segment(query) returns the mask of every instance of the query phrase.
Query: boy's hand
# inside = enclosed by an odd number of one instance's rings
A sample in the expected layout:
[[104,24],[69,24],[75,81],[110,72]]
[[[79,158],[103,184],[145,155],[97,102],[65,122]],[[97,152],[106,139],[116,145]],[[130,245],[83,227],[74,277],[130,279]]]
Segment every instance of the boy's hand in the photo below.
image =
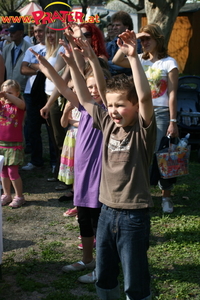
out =
[[117,44],[123,53],[127,56],[135,56],[137,53],[137,41],[136,36],[134,32],[134,31],[127,30],[121,34],[119,34],[119,37],[117,41]]

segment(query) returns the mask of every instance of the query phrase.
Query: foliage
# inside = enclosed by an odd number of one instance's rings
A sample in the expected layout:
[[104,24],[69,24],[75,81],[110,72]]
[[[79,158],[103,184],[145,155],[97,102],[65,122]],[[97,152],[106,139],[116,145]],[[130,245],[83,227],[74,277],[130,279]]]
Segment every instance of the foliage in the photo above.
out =
[[29,3],[29,1],[27,0],[17,0],[19,1],[13,0],[3,0],[5,1],[0,1],[0,13],[1,17],[3,15],[7,15],[5,14],[11,11],[16,11],[22,7]]
[[137,11],[139,11],[145,8],[145,10],[147,17],[147,22],[150,23],[157,23],[162,29],[164,33],[165,37],[166,44],[169,44],[168,43],[173,26],[174,23],[179,12],[181,8],[186,2],[186,0],[178,0],[180,1],[174,0],[169,1],[167,0],[138,0],[136,5],[134,0],[118,0],[123,3],[128,5],[133,8]]

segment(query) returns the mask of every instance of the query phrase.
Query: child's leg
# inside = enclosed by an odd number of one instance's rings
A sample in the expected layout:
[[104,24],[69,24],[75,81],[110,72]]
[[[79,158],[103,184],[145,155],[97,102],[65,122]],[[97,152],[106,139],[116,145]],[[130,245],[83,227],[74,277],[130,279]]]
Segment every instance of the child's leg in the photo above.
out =
[[82,261],[75,263],[71,265],[64,266],[62,269],[64,272],[77,271],[88,269],[94,270],[95,266],[95,262],[93,258],[93,251],[94,233],[95,235],[94,229],[97,225],[99,215],[100,211],[100,208],[99,208],[98,208],[77,207],[78,209],[78,220],[80,228],[80,233],[82,238],[83,250],[83,256]]
[[120,263],[119,256],[117,250],[116,244],[116,240],[118,233],[117,226],[116,228],[117,221],[117,217],[118,217],[113,209],[107,209],[109,208],[103,204],[101,211],[98,223],[96,242],[96,274],[97,280],[96,284],[97,294],[100,299],[118,299],[119,297],[120,289],[118,281],[119,269],[119,261]]
[[82,261],[86,264],[89,263],[93,260],[93,248],[94,240],[94,236],[90,237],[84,237],[82,236],[83,253],[83,257]]
[[78,220],[80,228],[80,233],[82,238],[83,252],[83,262],[86,263],[91,262],[93,258],[93,254],[94,238],[96,235],[97,224],[98,222],[100,212],[100,208],[88,208],[78,207]]
[[15,197],[14,197],[12,202],[8,205],[13,208],[17,208],[21,206],[25,203],[25,201],[24,197],[22,193],[22,181],[18,171],[18,166],[10,166],[8,170],[11,181],[15,191]]
[[1,178],[3,190],[3,195],[1,197],[1,205],[4,206],[8,204],[12,201],[11,192],[11,183],[8,173],[8,166],[3,166],[3,169],[1,174]]
[[18,197],[22,197],[22,189],[23,191],[22,185],[22,181],[18,171],[19,167],[17,166],[10,166],[9,165],[8,170],[9,177],[12,183],[13,187],[15,191],[15,195]]
[[14,188],[15,192],[15,195],[18,197],[22,197],[23,195],[23,189],[21,177],[17,178],[19,179],[13,180],[12,179],[12,184]]
[[124,290],[128,299],[146,300],[151,298],[150,283],[150,277],[148,264],[147,251],[149,247],[150,222],[150,218],[148,209],[136,209],[134,210],[124,210],[119,216],[117,246],[118,251],[120,258],[124,276]]
[[11,183],[8,172],[8,166],[3,166],[2,172],[1,175],[2,180],[3,194],[6,195],[11,196]]

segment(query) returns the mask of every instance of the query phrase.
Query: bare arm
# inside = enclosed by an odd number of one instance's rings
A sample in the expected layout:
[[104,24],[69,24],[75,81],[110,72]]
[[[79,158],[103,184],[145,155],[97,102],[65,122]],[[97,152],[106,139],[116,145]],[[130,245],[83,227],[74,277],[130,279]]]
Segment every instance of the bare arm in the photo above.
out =
[[25,108],[25,104],[24,100],[21,99],[11,94],[7,93],[3,91],[0,91],[0,98],[4,98],[5,102],[7,100],[12,103],[17,107],[22,110],[26,109]]
[[2,55],[0,55],[0,85],[4,82],[5,68],[4,60],[3,59]]
[[[43,118],[47,119],[49,114],[50,109],[55,101],[57,100],[60,95],[60,93],[57,88],[58,87],[55,87],[45,106],[40,110],[40,113]],[[63,80],[67,83],[69,80],[69,69],[68,65],[65,69],[65,70],[62,76]]]
[[130,68],[130,64],[128,59],[121,50],[120,48],[116,53],[112,60],[113,63],[119,66],[126,68]]
[[[168,89],[169,101],[169,105],[170,119],[176,119],[177,115],[177,98],[178,78],[178,70],[179,69],[175,68],[173,70],[169,72],[168,77]],[[169,133],[171,137],[177,137],[179,133],[178,132],[178,127],[176,122],[170,122],[169,126],[167,130],[167,136]]]
[[74,107],[73,106],[70,102],[67,102],[64,109],[60,122],[61,122],[61,126],[65,128],[67,127],[69,123],[69,119],[71,116],[71,112]]
[[[34,50],[30,49],[30,50],[37,58],[40,64],[40,68],[43,73],[46,75],[44,76],[50,76],[51,79],[54,83],[60,93],[73,104],[73,105],[78,107],[79,103],[78,99],[75,93],[70,90],[72,89],[69,89],[66,83],[63,79],[55,70],[47,60],[43,57],[35,52]],[[63,58],[64,56],[64,54],[60,54],[62,55]]]
[[68,66],[69,66],[72,79],[76,93],[80,102],[84,107],[90,115],[92,115],[93,109],[94,101],[91,96],[86,85],[85,81],[80,72],[77,66],[73,57],[73,55],[70,49],[66,48],[65,56],[64,54],[61,54],[68,64]]
[[148,126],[151,122],[152,117],[153,113],[153,107],[150,87],[145,73],[138,57],[137,50],[137,42],[135,33],[133,31],[125,30],[127,31],[119,35],[121,39],[118,39],[117,43],[122,52],[127,56],[133,73],[134,74],[134,78],[133,78],[137,94],[138,95],[139,111],[144,121],[145,126]]
[[79,121],[76,121],[70,118],[69,119],[69,124],[73,126],[78,128],[79,124]]
[[75,44],[74,39],[78,39],[80,38],[83,40],[87,40],[83,34],[79,25],[75,23],[70,23],[70,28],[67,28],[65,31],[65,36],[69,42],[71,47],[71,49],[73,53],[73,55],[79,70],[83,76],[83,73],[85,65],[85,61],[83,56],[79,52],[75,51],[74,50],[75,47],[77,47],[76,42]]
[[87,41],[79,39],[75,42],[77,42],[77,44],[81,49],[80,51],[79,48],[75,48],[77,53],[79,51],[86,57],[87,57],[91,66],[94,76],[97,86],[100,96],[105,106],[106,106],[106,98],[105,94],[106,90],[106,83],[103,72],[98,59],[92,48],[88,42],[89,41],[85,40]]
[[29,76],[36,75],[39,70],[40,70],[39,68],[39,64],[31,64],[25,61],[23,61],[21,65],[21,74]]

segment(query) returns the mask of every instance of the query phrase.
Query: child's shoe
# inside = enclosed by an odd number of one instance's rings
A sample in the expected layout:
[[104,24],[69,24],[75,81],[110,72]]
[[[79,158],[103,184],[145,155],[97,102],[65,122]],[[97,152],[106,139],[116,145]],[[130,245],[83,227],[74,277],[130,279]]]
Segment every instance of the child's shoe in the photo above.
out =
[[9,204],[10,207],[15,208],[21,207],[24,203],[25,205],[26,200],[25,202],[24,196],[20,197],[16,196],[12,199],[14,200]]
[[69,209],[65,212],[63,214],[64,217],[71,217],[76,216],[78,212],[76,207],[75,207],[71,209]]
[[[78,245],[78,249],[81,250],[83,250],[83,244],[82,243]],[[94,239],[93,248],[96,248],[96,239]]]
[[162,197],[162,205],[163,213],[172,213],[173,211],[173,203],[170,197]]
[[1,205],[4,206],[10,203],[11,201],[12,203],[12,197],[7,195],[4,195],[4,193],[1,197]]

